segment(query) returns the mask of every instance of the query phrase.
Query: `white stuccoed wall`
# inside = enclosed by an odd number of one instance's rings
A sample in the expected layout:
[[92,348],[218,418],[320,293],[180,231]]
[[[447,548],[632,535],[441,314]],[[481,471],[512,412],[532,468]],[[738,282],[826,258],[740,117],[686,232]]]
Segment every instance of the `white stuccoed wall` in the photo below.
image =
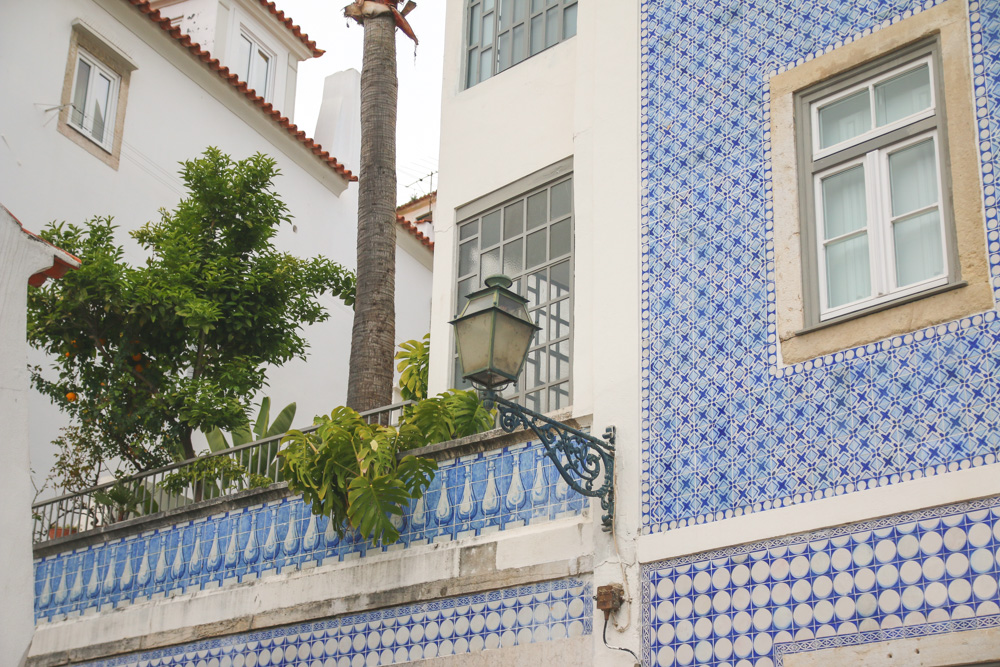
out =
[[3,575],[0,579],[0,628],[0,653],[8,665],[21,664],[30,644],[34,627],[33,618],[34,590],[33,586],[31,540],[32,523],[30,506],[34,497],[29,470],[28,423],[29,377],[26,369],[28,348],[25,338],[25,321],[28,281],[31,276],[52,266],[56,256],[75,264],[70,256],[25,233],[19,224],[4,208],[0,207],[0,348],[0,421],[4,426],[4,438],[0,450],[0,465],[5,473],[5,481],[0,487],[0,536],[0,561],[3,565]]
[[[630,624],[623,634],[609,628],[608,643],[638,651],[640,643],[638,568],[635,562],[635,531],[638,521],[639,392],[640,314],[639,305],[638,116],[639,69],[638,8],[634,3],[580,2],[577,35],[465,91],[460,76],[463,56],[463,0],[448,0],[443,88],[440,178],[435,226],[435,299],[432,312],[431,392],[443,390],[450,382],[448,361],[454,344],[449,322],[457,310],[454,294],[456,208],[565,158],[573,156],[575,228],[574,266],[573,415],[593,415],[593,432],[600,435],[609,424],[618,428],[616,530],[623,562],[628,563],[628,589],[633,599]],[[611,537],[595,528],[595,586],[623,581]],[[633,664],[628,653],[604,649],[600,634],[603,615],[595,613],[594,664]],[[624,611],[618,621],[627,625]]]
[[[142,254],[125,232],[157,218],[159,208],[173,209],[185,192],[177,174],[179,161],[195,158],[210,144],[239,159],[261,151],[275,158],[281,171],[275,186],[292,215],[295,228],[284,226],[276,238],[277,247],[302,257],[322,255],[353,269],[356,255],[356,184],[348,187],[346,181],[148,19],[122,0],[54,0],[44,3],[16,3],[5,9],[4,21],[0,22],[0,59],[10,63],[31,55],[31,67],[8,67],[4,79],[9,92],[0,115],[0,201],[40,228],[49,221],[63,220],[79,224],[96,215],[114,215],[129,262],[141,262]],[[120,166],[115,171],[57,132],[57,112],[64,78],[72,20],[83,20],[133,60],[139,68],[131,74]],[[337,299],[324,298],[332,318],[307,330],[312,345],[306,362],[296,361],[270,373],[271,383],[263,391],[278,408],[292,401],[299,403],[296,424],[308,425],[315,416],[344,402],[353,311]],[[50,443],[66,420],[45,398],[35,394],[30,402],[32,465],[40,482],[51,466],[54,449]],[[425,303],[429,293],[429,271],[413,269],[400,282],[402,288],[413,289],[414,303]],[[398,331],[410,338],[426,333],[428,314],[401,309],[401,316],[415,319],[398,323]],[[349,127],[341,131],[338,146],[358,145]],[[341,163],[356,170],[357,158],[332,152]],[[33,354],[30,362],[47,365],[42,355]]]

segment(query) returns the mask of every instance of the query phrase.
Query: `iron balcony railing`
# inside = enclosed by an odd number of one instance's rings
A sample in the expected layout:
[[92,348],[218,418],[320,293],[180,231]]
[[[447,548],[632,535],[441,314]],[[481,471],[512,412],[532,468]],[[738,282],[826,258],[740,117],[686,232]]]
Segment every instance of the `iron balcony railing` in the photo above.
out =
[[[103,484],[82,491],[35,503],[32,508],[34,522],[33,539],[35,544],[140,517],[171,510],[205,500],[223,497],[253,488],[262,488],[283,481],[277,456],[284,433],[242,445],[179,462]],[[404,409],[414,401],[405,401],[359,414],[369,423],[397,425]],[[305,433],[316,430],[316,425],[301,429]]]

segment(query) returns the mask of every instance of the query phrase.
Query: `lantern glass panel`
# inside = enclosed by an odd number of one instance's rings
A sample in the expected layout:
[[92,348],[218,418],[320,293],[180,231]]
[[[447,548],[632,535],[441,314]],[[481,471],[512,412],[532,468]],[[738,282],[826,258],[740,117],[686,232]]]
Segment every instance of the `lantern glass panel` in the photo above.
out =
[[496,319],[495,336],[493,355],[493,367],[498,371],[512,378],[517,378],[534,333],[534,324],[528,321],[502,313],[497,313]]
[[480,312],[490,308],[494,305],[494,294],[491,290],[491,292],[470,298],[466,307],[461,316],[465,316]]
[[490,351],[493,335],[493,313],[488,311],[475,316],[455,322],[456,336],[458,341],[459,355],[463,376],[478,370],[486,368],[490,362]]

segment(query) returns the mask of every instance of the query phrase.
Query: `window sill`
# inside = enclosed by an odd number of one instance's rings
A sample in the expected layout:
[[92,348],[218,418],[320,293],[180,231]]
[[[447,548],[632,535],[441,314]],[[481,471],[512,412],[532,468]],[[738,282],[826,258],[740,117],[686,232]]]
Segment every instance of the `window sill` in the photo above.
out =
[[968,282],[960,281],[939,286],[853,312],[844,314],[818,323],[793,332],[793,336],[800,336],[825,329],[845,322],[861,318],[926,298],[968,286]]

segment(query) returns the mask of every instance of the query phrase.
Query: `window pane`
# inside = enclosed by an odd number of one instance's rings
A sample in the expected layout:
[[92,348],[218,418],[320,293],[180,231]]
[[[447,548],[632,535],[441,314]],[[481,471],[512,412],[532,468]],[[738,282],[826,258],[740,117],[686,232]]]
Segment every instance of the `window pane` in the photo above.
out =
[[532,18],[531,23],[530,48],[530,54],[534,55],[540,52],[544,47],[544,15],[539,15]]
[[479,77],[480,81],[484,81],[490,77],[492,73],[492,64],[491,60],[492,56],[492,49],[488,49],[481,52],[480,69]]
[[531,347],[546,343],[548,338],[548,316],[546,307],[541,307],[531,313],[534,323],[541,328],[536,331],[532,340]]
[[890,185],[893,216],[904,214],[938,202],[937,171],[934,143],[931,139],[893,153],[889,157]]
[[543,6],[542,0],[531,0],[531,10],[533,14],[541,10]]
[[931,104],[931,95],[929,75],[929,69],[926,64],[918,68],[875,86],[876,121],[878,126],[882,126],[929,108]]
[[460,389],[467,389],[472,388],[472,383],[462,378],[462,368],[459,359],[456,357],[454,365],[453,388]]
[[84,114],[86,107],[86,98],[91,68],[88,62],[81,59],[78,63],[77,76],[75,85],[72,114],[72,121],[75,125],[83,127],[84,123]]
[[549,340],[555,340],[569,335],[570,331],[570,315],[569,298],[548,305],[549,333]]
[[457,292],[458,298],[458,302],[457,306],[459,310],[463,309],[466,304],[465,298],[479,287],[477,279],[473,277],[463,280],[458,283],[458,288]]
[[251,79],[248,83],[256,92],[261,97],[265,96],[267,87],[268,75],[270,63],[270,57],[264,52],[256,48],[251,69]]
[[478,231],[478,221],[472,221],[472,222],[464,224],[460,227],[460,240],[464,240],[476,235]]
[[504,239],[506,240],[523,233],[523,200],[506,207],[504,210]]
[[501,212],[497,210],[483,217],[480,237],[481,247],[486,248],[499,243],[501,235]]
[[559,11],[559,7],[553,7],[546,11],[546,48],[550,47],[558,43],[560,34]]
[[93,81],[93,86],[92,101],[90,107],[90,112],[92,123],[91,134],[95,140],[104,143],[106,117],[108,110],[111,82],[106,76],[98,72]]
[[825,148],[831,146],[859,135],[871,129],[871,119],[869,94],[866,89],[855,94],[826,106],[819,110],[820,147]]
[[565,408],[569,406],[569,382],[564,382],[549,388],[549,411]]
[[493,31],[494,25],[494,13],[489,13],[484,16],[482,20],[482,43],[484,47],[488,46],[492,44],[494,35]]
[[570,288],[570,262],[567,260],[553,266],[550,271],[551,289],[550,298],[555,299],[568,295]]
[[549,346],[549,380],[559,380],[569,378],[569,340],[565,340]]
[[569,214],[571,209],[571,181],[565,181],[556,185],[551,188],[551,212],[550,219],[554,220]]
[[527,0],[515,0],[514,5],[514,19],[513,19],[515,23],[521,21],[525,18],[527,5]]
[[511,61],[510,42],[511,34],[509,31],[499,36],[497,45],[498,59],[498,71],[502,71],[510,67],[512,63]]
[[501,0],[501,7],[499,15],[500,30],[503,30],[511,25],[513,17],[512,14],[512,8],[513,0]]
[[525,38],[524,40],[525,29],[524,24],[516,26],[513,30],[513,40],[512,47],[513,57],[512,59],[514,64],[521,62],[527,55],[525,45]]
[[859,300],[871,296],[871,289],[867,233],[834,242],[826,246],[826,258],[828,297],[828,306],[832,308]]
[[944,264],[939,211],[935,209],[897,222],[893,226],[895,249],[896,273],[897,286],[900,287],[944,275]]
[[569,219],[551,225],[550,240],[550,252],[549,257],[556,258],[570,253],[571,247],[571,223]]
[[542,229],[527,236],[526,268],[530,269],[545,262],[546,258],[546,229]]
[[488,277],[501,273],[500,248],[496,248],[488,252],[482,254],[481,283]]
[[547,222],[546,212],[547,196],[547,191],[543,191],[531,196],[527,198],[527,229],[532,229]]
[[478,50],[473,50],[468,53],[467,74],[467,87],[470,87],[478,83]]
[[539,391],[530,393],[525,396],[525,407],[536,412],[542,413],[546,412],[546,409],[544,399],[544,391]]
[[495,0],[483,0],[483,10],[487,12],[491,11],[495,5]]
[[474,240],[460,245],[459,268],[459,275],[464,276],[475,272],[478,268],[478,242]]
[[251,55],[253,48],[253,44],[245,35],[241,35],[239,47],[239,55],[237,63],[237,69],[236,73],[241,81],[248,82],[250,69]]
[[545,347],[531,352],[527,356],[522,377],[526,388],[531,389],[539,386],[545,384],[546,370],[546,364]]
[[516,239],[515,241],[505,244],[503,258],[503,273],[509,277],[519,275],[523,270],[523,239]]
[[577,28],[577,4],[572,5],[564,8],[563,13],[563,39],[566,39],[575,35]]
[[867,223],[867,214],[864,167],[860,165],[826,178],[822,179],[822,204],[824,228],[824,239],[831,239],[865,227]]
[[547,301],[548,283],[546,276],[546,272],[544,269],[529,275],[527,281],[527,291],[524,296],[528,299],[528,307],[532,308]]

